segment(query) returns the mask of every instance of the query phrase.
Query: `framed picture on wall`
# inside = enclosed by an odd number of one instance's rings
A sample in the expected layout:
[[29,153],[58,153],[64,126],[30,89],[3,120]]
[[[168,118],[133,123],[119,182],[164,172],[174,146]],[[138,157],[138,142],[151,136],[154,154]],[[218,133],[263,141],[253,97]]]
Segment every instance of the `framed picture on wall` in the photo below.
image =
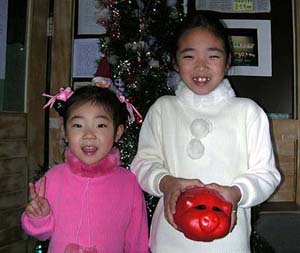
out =
[[272,61],[271,22],[268,20],[248,20],[228,19],[224,19],[224,23],[225,23],[229,30],[229,34],[232,41],[233,49],[233,54],[232,65],[228,72],[228,75],[245,76],[272,76]]
[[233,57],[232,61],[231,66],[238,66],[240,67],[245,66],[249,66],[258,67],[258,51],[257,30],[255,29],[230,29],[230,37],[232,42],[233,48]]

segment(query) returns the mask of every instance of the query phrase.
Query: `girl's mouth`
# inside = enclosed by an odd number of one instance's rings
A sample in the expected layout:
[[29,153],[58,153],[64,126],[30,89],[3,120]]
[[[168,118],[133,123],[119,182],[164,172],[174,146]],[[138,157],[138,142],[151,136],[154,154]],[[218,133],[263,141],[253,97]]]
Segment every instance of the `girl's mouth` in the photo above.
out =
[[98,149],[97,147],[93,146],[84,146],[83,148],[82,146],[82,151],[87,155],[93,155]]
[[206,77],[196,77],[192,78],[193,81],[198,82],[206,82],[210,81],[210,78]]

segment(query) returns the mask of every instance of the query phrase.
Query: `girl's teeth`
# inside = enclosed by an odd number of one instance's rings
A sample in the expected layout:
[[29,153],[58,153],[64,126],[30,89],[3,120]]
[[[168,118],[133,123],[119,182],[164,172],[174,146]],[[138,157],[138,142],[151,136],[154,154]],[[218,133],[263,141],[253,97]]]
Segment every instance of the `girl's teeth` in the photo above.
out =
[[209,78],[203,77],[199,77],[197,78],[193,78],[194,81],[203,82],[209,81],[211,79]]
[[83,147],[83,150],[89,151],[93,151],[96,150],[96,147],[92,147],[88,146],[89,147],[85,146],[87,147]]

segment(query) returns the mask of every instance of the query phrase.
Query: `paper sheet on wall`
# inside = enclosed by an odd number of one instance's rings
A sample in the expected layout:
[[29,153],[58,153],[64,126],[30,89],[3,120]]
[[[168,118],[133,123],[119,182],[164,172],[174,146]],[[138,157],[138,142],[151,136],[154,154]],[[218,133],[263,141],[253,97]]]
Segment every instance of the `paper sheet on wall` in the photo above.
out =
[[220,12],[239,13],[269,13],[271,10],[271,5],[270,0],[196,0],[195,2],[195,6],[196,10],[208,10]]
[[0,45],[0,79],[5,79],[6,58],[6,53],[7,35],[7,25],[8,5],[8,0],[0,0]]
[[99,50],[99,39],[75,39],[74,41],[73,60],[73,77],[93,77],[97,69],[97,62],[100,58],[102,54]]
[[108,9],[104,8],[97,8],[97,1],[93,0],[81,0],[79,1],[78,12],[78,34],[102,34],[106,33],[106,31],[105,27],[99,24],[98,20],[100,20],[108,18],[108,12],[107,14]]

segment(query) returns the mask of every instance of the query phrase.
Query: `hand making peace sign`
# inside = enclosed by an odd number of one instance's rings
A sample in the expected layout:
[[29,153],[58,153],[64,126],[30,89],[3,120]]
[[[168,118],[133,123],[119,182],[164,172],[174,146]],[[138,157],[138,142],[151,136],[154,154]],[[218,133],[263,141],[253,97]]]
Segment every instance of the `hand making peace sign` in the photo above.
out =
[[25,210],[25,213],[31,218],[41,218],[47,216],[50,212],[50,206],[48,201],[45,197],[46,183],[46,177],[42,177],[40,181],[40,186],[38,192],[36,191],[35,186],[34,184],[30,182],[29,185],[29,195],[30,201],[27,206]]

